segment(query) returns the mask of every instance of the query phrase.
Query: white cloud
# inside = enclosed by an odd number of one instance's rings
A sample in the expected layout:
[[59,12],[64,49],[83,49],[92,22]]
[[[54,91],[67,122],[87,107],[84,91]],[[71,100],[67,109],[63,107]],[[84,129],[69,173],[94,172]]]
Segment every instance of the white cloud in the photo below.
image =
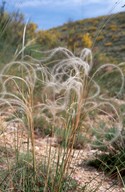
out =
[[33,1],[29,0],[25,0],[27,1],[22,1],[20,4],[16,3],[16,6],[20,5],[18,6],[21,7],[35,7],[47,5],[49,4],[51,0],[41,0],[43,1],[37,0],[31,0]]
[[15,4],[16,6],[25,7],[32,7],[41,6],[48,5],[52,6],[53,4],[56,5],[63,5],[70,4],[72,6],[73,4],[78,5],[87,5],[95,3],[100,3],[100,4],[104,2],[106,2],[113,5],[114,4],[117,2],[117,4],[122,3],[124,3],[123,0],[53,0],[55,1],[51,0],[11,0],[7,3],[10,3],[14,5]]
[[90,5],[96,3],[97,3],[101,4],[105,2],[109,5],[110,5],[114,6],[117,1],[117,4],[123,3],[123,0],[17,0],[19,1],[15,0],[10,0],[10,3],[14,5],[19,8],[23,8],[24,7],[28,8],[33,7],[44,7],[49,6],[53,7],[54,5],[54,7],[61,6],[85,6]]
[[77,4],[77,5],[81,4],[83,0],[55,0],[53,3],[53,0],[36,0],[30,1],[32,0],[28,0],[26,1],[21,3],[20,6],[23,7],[32,7],[43,6],[47,6],[45,5],[50,6],[54,6],[52,5],[57,6],[64,6],[70,4],[70,5]]
[[18,2],[15,0],[12,1],[12,0],[11,1],[13,2],[10,2],[16,5],[16,6],[23,7],[31,7],[44,6],[48,5],[49,6],[56,5],[54,6],[59,6],[64,5],[62,6],[70,4],[71,6],[75,4],[75,5],[88,4],[95,2],[99,2],[101,0],[87,0],[89,1],[83,0],[54,0],[56,1],[50,0],[31,0],[33,1],[29,0],[25,0],[19,1]]

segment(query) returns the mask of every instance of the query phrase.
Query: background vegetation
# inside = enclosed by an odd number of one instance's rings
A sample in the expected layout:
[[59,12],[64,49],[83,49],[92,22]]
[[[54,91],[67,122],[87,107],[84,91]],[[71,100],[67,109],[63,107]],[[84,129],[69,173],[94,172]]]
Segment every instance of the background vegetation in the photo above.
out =
[[80,20],[75,22],[71,21],[67,23],[62,26],[52,29],[53,30],[58,31],[61,35],[61,40],[65,46],[68,46],[68,42],[70,42],[72,47],[74,46],[75,47],[75,51],[78,55],[80,49],[81,50],[84,47],[93,48],[94,53],[104,55],[108,57],[110,62],[110,58],[117,62],[121,62],[125,60],[124,52],[125,48],[124,44],[125,38],[125,31],[124,33],[125,25],[124,20],[125,12],[121,12],[121,13],[114,14],[106,16],[103,16],[95,18]]

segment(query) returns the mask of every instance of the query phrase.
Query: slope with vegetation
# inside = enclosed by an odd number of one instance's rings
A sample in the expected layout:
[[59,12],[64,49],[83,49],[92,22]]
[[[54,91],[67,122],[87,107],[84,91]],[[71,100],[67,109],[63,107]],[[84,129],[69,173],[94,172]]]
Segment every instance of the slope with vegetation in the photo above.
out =
[[[104,54],[109,57],[114,58],[114,60],[119,61],[121,61],[120,62],[125,60],[125,54],[124,56],[125,48],[125,21],[124,23],[125,16],[125,12],[121,12],[121,13],[114,14],[106,16],[103,16],[95,18],[80,20],[73,22],[70,21],[62,26],[58,27],[52,30],[58,31],[61,35],[61,40],[65,46],[75,51],[76,53],[84,47],[88,46],[89,48],[93,48],[94,51],[99,53]],[[85,37],[88,44],[84,41]],[[87,37],[87,33],[88,34],[90,38]],[[89,42],[92,41],[92,43]]]
[[[80,20],[75,22],[70,21],[62,26],[48,30],[49,31],[43,30],[38,30],[36,23],[31,22],[27,24],[26,35],[25,40],[30,46],[29,41],[33,44],[26,50],[28,54],[32,55],[39,58],[39,54],[32,51],[36,49],[40,50],[45,50],[57,47],[58,46],[63,46],[69,49],[77,55],[79,55],[79,52],[85,47],[92,48],[95,57],[95,61],[101,61],[105,60],[106,61],[115,63],[124,61],[125,59],[124,53],[125,49],[125,44],[124,46],[125,38],[125,22],[124,24],[125,11],[120,13],[114,14],[106,16],[103,16],[95,18]],[[13,54],[18,50],[19,50],[22,45],[24,28],[25,24],[25,18],[23,14],[19,12],[10,13],[6,12],[4,3],[1,7],[0,21],[1,19],[0,26],[0,52],[2,59],[5,52],[9,56],[6,58],[10,59]]]

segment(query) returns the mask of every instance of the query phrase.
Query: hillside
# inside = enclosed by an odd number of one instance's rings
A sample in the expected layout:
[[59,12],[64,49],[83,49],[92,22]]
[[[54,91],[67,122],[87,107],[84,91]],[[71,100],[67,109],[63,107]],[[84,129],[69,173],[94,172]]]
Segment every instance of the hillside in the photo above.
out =
[[[76,22],[70,21],[59,27],[53,28],[46,31],[42,30],[38,30],[37,26],[34,22],[29,22],[27,26],[25,42],[26,44],[34,39],[35,39],[34,43],[25,50],[26,52],[34,57],[41,58],[38,54],[34,53],[34,49],[37,49],[41,51],[52,49],[56,47],[63,46],[67,48],[73,52],[77,55],[79,55],[81,51],[84,47],[92,48],[93,53],[95,56],[96,61],[100,61],[97,63],[108,62],[121,62],[125,61],[125,21],[125,11],[120,13],[114,14],[106,16],[75,21]],[[5,7],[3,8],[4,5],[0,5],[1,10],[0,15],[0,34],[1,32],[0,39],[0,49],[1,63],[5,63],[12,59],[16,51],[19,50],[22,45],[23,38],[23,34],[25,23],[25,16],[21,13],[17,12],[9,13],[6,11]],[[5,52],[8,55],[5,58]]]
[[67,47],[68,47],[68,43],[74,47],[76,53],[78,53],[84,46],[82,40],[84,34],[88,33],[92,40],[93,47],[93,51],[104,54],[110,58],[110,57],[118,61],[125,61],[125,12],[121,12],[119,13],[106,16],[103,16],[95,18],[80,20],[73,22],[70,21],[62,26],[52,29],[53,30],[58,32],[62,35],[60,39],[63,45]]

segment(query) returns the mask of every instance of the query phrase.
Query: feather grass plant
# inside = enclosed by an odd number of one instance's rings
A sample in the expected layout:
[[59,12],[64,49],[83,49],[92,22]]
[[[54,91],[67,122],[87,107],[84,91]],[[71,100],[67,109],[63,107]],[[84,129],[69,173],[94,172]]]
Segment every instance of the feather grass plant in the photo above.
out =
[[[51,188],[52,191],[62,191],[63,185],[63,181],[67,174],[72,156],[72,152],[75,135],[80,123],[81,107],[85,99],[84,91],[86,91],[86,83],[81,79],[85,80],[88,74],[89,66],[87,62],[75,57],[75,55],[72,59],[72,53],[65,49],[59,49],[67,58],[61,61],[54,65],[53,69],[46,68],[41,61],[37,63],[25,61],[24,57],[22,61],[13,61],[5,65],[0,74],[1,89],[0,98],[1,113],[3,113],[7,116],[13,116],[9,123],[12,121],[18,123],[20,128],[17,129],[17,136],[18,134],[18,129],[25,128],[27,135],[27,153],[29,153],[30,149],[29,147],[31,143],[32,159],[32,163],[34,179],[36,178],[36,160],[35,149],[34,126],[33,118],[36,111],[48,121],[48,122],[52,124],[52,128],[58,125],[60,129],[70,129],[72,133],[70,138],[67,138],[67,142],[64,151],[61,155],[62,157],[58,155],[62,149],[57,149],[57,161],[56,174],[54,177]],[[51,164],[51,158],[52,148],[50,144],[49,149],[49,153],[47,163],[47,173],[45,181],[44,191],[48,191],[48,184],[50,176]],[[41,90],[40,90],[42,102],[34,104],[34,97],[35,87],[37,82],[41,83]],[[20,115],[12,114],[13,110],[20,113]],[[56,53],[56,49],[52,52],[52,56]],[[38,77],[37,73],[41,73],[41,78]],[[16,156],[19,155],[18,147]],[[19,160],[18,156],[16,160]]]
[[[34,115],[37,114],[43,118],[51,125],[53,135],[56,128],[65,130],[67,139],[66,137],[64,148],[58,146],[54,153],[51,143],[48,145],[48,155],[45,160],[40,160],[45,162],[46,174],[42,173],[44,182],[42,191],[47,192],[45,191],[63,192],[65,180],[69,175],[72,175],[69,168],[73,157],[74,152],[73,148],[77,133],[80,128],[82,123],[86,121],[86,116],[89,120],[91,112],[96,110],[105,112],[101,107],[106,106],[111,107],[116,116],[116,119],[112,119],[118,124],[118,129],[117,134],[106,143],[109,147],[119,136],[122,129],[122,125],[121,118],[115,106],[111,102],[113,98],[109,98],[100,97],[100,88],[93,78],[95,75],[102,67],[101,66],[93,76],[90,76],[90,72],[92,67],[92,52],[88,49],[84,49],[79,59],[68,50],[64,48],[59,48],[46,52],[49,56],[45,59],[39,61],[30,57],[30,60],[27,59],[27,56],[23,55],[23,59],[20,61],[13,61],[5,65],[1,71],[0,76],[1,87],[0,100],[1,114],[5,114],[7,116],[12,116],[12,119],[7,123],[16,122],[20,125],[17,129],[17,138],[19,133],[19,129],[25,129],[27,136],[27,154],[30,154],[30,147],[31,145],[32,161],[30,165],[33,171],[34,183],[37,179],[37,167],[35,149],[34,124]],[[64,55],[64,59],[60,59],[53,61],[53,67],[49,68],[49,64],[51,64],[53,56],[59,52]],[[122,78],[120,92],[123,87],[124,82],[123,73],[120,68],[115,66],[118,70]],[[40,94],[41,99],[37,100],[36,89]],[[26,191],[27,188],[23,185],[22,181],[20,180],[22,184],[22,190]],[[20,152],[18,146],[16,156],[19,156]],[[9,165],[9,169],[12,176],[12,170]],[[13,178],[11,182],[14,191]],[[82,131],[85,132],[85,128],[83,125]],[[104,139],[102,145],[106,145]],[[17,157],[17,163],[19,163],[19,157]],[[39,84],[39,90],[38,90],[37,86]],[[16,113],[12,113],[13,109]],[[25,175],[21,175],[22,179]],[[53,154],[54,158],[51,158]],[[70,134],[66,133],[70,132]]]

